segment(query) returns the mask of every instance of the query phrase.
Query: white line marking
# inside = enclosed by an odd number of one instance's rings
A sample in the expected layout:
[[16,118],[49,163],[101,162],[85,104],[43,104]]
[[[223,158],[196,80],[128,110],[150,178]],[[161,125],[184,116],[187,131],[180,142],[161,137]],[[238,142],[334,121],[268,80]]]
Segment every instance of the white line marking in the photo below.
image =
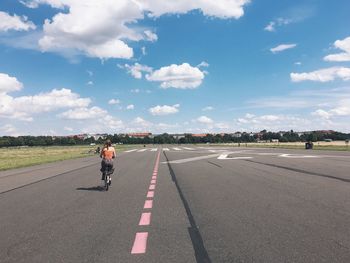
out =
[[228,157],[228,154],[222,154],[216,159],[225,160],[237,160],[246,159],[250,159],[254,157]]
[[163,151],[169,151],[169,148],[163,148]]
[[172,148],[177,151],[180,151],[181,149],[176,147]]
[[183,147],[184,149],[189,150],[195,150],[193,148]]
[[153,148],[149,151],[154,152],[158,150],[159,149],[155,148]]
[[124,151],[127,153],[137,151],[137,149],[131,149],[133,150]]
[[149,149],[142,149],[140,150],[136,151],[138,152],[144,152],[148,150]]

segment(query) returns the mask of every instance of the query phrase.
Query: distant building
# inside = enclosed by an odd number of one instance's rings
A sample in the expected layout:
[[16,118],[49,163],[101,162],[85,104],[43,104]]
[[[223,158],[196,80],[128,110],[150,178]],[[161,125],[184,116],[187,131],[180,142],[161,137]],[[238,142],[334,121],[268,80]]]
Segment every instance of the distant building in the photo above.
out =
[[147,137],[152,138],[152,136],[153,138],[152,133],[146,132],[144,133],[129,133],[125,135],[127,135],[131,138],[143,138]]
[[207,134],[192,134],[192,137],[203,138],[207,136]]

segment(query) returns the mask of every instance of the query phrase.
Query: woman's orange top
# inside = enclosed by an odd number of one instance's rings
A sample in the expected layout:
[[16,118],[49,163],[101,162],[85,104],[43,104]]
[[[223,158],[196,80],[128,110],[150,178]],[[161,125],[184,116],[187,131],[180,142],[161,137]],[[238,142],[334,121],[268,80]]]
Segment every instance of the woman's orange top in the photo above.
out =
[[108,150],[107,147],[103,148],[101,153],[101,157],[103,157],[105,159],[110,160],[116,157],[116,153],[114,147],[110,146],[112,147],[108,147]]

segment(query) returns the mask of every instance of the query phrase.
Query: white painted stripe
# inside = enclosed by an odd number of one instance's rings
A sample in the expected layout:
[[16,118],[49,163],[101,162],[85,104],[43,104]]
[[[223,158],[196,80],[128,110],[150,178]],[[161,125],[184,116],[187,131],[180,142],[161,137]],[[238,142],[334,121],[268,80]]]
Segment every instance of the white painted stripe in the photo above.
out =
[[136,151],[138,152],[144,152],[148,150],[149,149],[142,149],[140,150]]
[[181,149],[176,147],[172,148],[177,151],[180,151]]
[[[212,158],[217,157],[220,155],[218,154],[211,154],[213,155],[202,156],[190,158],[177,160],[171,161],[169,161],[169,163],[173,163],[178,164],[190,162],[204,159],[208,159]],[[168,162],[164,162],[162,163],[166,163]]]
[[137,149],[131,149],[133,150],[124,151],[127,153],[137,151]]
[[184,149],[189,150],[195,150],[193,148],[185,147],[183,147]]
[[149,151],[154,152],[158,150],[159,149],[155,148],[153,148]]
[[163,151],[169,151],[169,148],[163,148]]

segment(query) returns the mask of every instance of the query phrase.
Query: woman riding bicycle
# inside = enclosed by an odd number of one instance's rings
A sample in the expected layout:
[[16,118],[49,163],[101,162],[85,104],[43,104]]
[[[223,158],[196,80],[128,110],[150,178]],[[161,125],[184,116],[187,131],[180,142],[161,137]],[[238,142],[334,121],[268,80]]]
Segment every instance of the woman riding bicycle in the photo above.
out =
[[104,180],[104,178],[106,170],[109,170],[112,174],[114,170],[113,167],[113,159],[116,158],[116,152],[110,140],[107,140],[102,150],[101,149],[100,157],[102,158],[101,167],[102,176],[102,180]]

